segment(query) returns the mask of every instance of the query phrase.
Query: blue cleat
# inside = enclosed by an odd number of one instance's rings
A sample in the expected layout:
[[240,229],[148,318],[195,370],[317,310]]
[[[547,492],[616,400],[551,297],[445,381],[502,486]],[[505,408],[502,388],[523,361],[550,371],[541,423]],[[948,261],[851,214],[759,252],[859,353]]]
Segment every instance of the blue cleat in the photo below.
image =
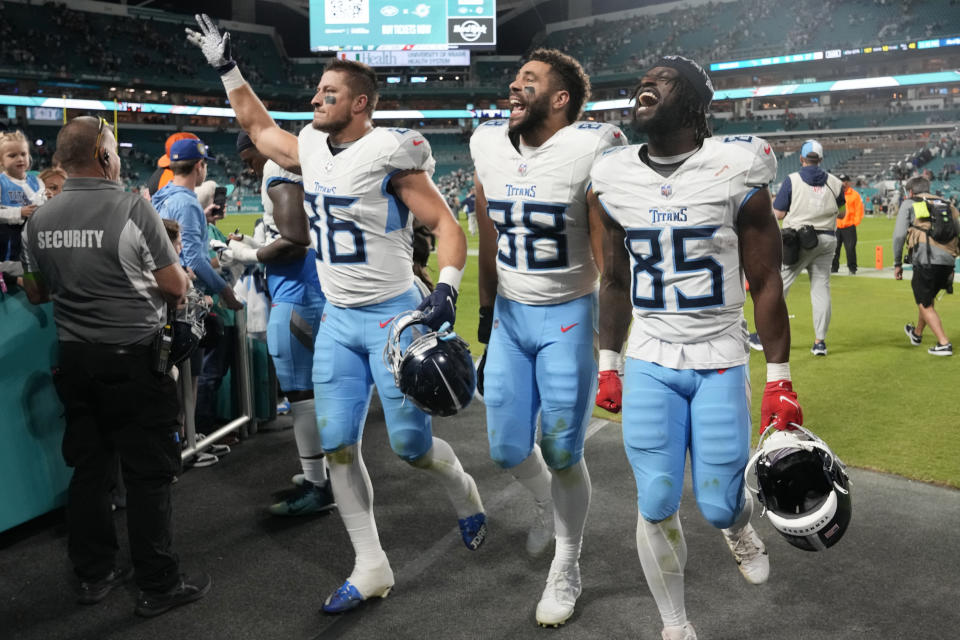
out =
[[[322,607],[323,612],[330,614],[337,614],[346,612],[356,608],[367,598],[348,580],[327,598]],[[371,597],[379,597],[383,598],[387,597],[392,588],[392,583],[390,586],[386,586],[377,593],[371,595]]]
[[467,548],[474,551],[478,549],[483,543],[487,534],[486,519],[485,513],[481,512],[471,516],[457,520],[458,522],[462,539]]

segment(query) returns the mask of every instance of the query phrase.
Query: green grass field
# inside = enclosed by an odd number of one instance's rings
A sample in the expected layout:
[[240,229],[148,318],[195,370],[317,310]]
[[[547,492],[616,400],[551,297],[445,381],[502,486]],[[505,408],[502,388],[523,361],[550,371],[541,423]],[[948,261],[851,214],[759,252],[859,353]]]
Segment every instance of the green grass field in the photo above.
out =
[[[900,283],[891,277],[893,220],[866,218],[859,228],[858,259],[861,274],[855,277],[839,276],[832,279],[832,317],[827,339],[829,356],[817,359],[808,351],[814,341],[808,279],[801,275],[787,298],[792,334],[791,366],[793,381],[804,411],[805,425],[821,436],[850,465],[892,473],[918,480],[960,488],[960,415],[956,403],[956,391],[960,383],[960,357],[934,358],[925,352],[935,339],[927,330],[922,348],[912,347],[903,332],[904,323],[917,321],[908,275]],[[483,352],[476,340],[478,299],[476,257],[470,256],[458,300],[457,332],[470,342],[475,354]],[[960,345],[960,295],[945,295],[936,304],[947,331]],[[755,417],[759,415],[760,400],[765,381],[764,355],[753,351],[750,363]],[[223,230],[251,232],[257,215],[230,215],[219,224]],[[876,245],[882,246],[886,277],[872,278]],[[745,313],[752,328],[752,307],[748,297]],[[468,236],[470,249],[477,249],[477,238]],[[618,418],[598,409],[598,416]]]

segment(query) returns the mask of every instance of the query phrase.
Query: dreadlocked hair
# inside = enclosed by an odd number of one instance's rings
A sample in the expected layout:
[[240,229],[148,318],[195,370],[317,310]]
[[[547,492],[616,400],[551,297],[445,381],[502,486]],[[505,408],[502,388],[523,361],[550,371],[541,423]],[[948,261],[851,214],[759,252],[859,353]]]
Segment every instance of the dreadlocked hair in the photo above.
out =
[[683,76],[678,76],[674,83],[677,107],[683,112],[682,127],[692,126],[695,130],[696,144],[701,146],[705,139],[712,136],[712,132],[707,121],[706,109],[701,106],[701,98],[690,83]]

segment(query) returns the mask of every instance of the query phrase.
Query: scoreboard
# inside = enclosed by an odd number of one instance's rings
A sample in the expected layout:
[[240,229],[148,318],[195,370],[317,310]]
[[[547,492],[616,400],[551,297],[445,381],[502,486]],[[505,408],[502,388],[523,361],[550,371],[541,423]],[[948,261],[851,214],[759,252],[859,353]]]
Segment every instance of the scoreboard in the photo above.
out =
[[334,51],[444,50],[454,48],[493,48],[496,43],[496,0],[310,0],[310,47],[315,52]]

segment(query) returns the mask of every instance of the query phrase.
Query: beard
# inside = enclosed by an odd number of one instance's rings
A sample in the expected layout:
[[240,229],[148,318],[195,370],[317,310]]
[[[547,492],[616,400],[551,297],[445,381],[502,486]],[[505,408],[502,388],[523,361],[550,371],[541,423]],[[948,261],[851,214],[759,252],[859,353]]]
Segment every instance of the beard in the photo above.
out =
[[526,112],[520,121],[515,124],[508,125],[510,133],[522,136],[532,133],[545,123],[549,115],[549,95],[545,94],[526,104]]
[[655,136],[668,134],[685,127],[689,126],[690,115],[677,107],[673,99],[666,102],[661,102],[653,115],[642,119],[638,118],[635,107],[632,114],[631,128],[635,133]]
[[344,130],[351,123],[351,117],[349,113],[339,120],[329,120],[321,124],[314,121],[312,123],[313,128],[326,133],[329,135],[334,135]]

